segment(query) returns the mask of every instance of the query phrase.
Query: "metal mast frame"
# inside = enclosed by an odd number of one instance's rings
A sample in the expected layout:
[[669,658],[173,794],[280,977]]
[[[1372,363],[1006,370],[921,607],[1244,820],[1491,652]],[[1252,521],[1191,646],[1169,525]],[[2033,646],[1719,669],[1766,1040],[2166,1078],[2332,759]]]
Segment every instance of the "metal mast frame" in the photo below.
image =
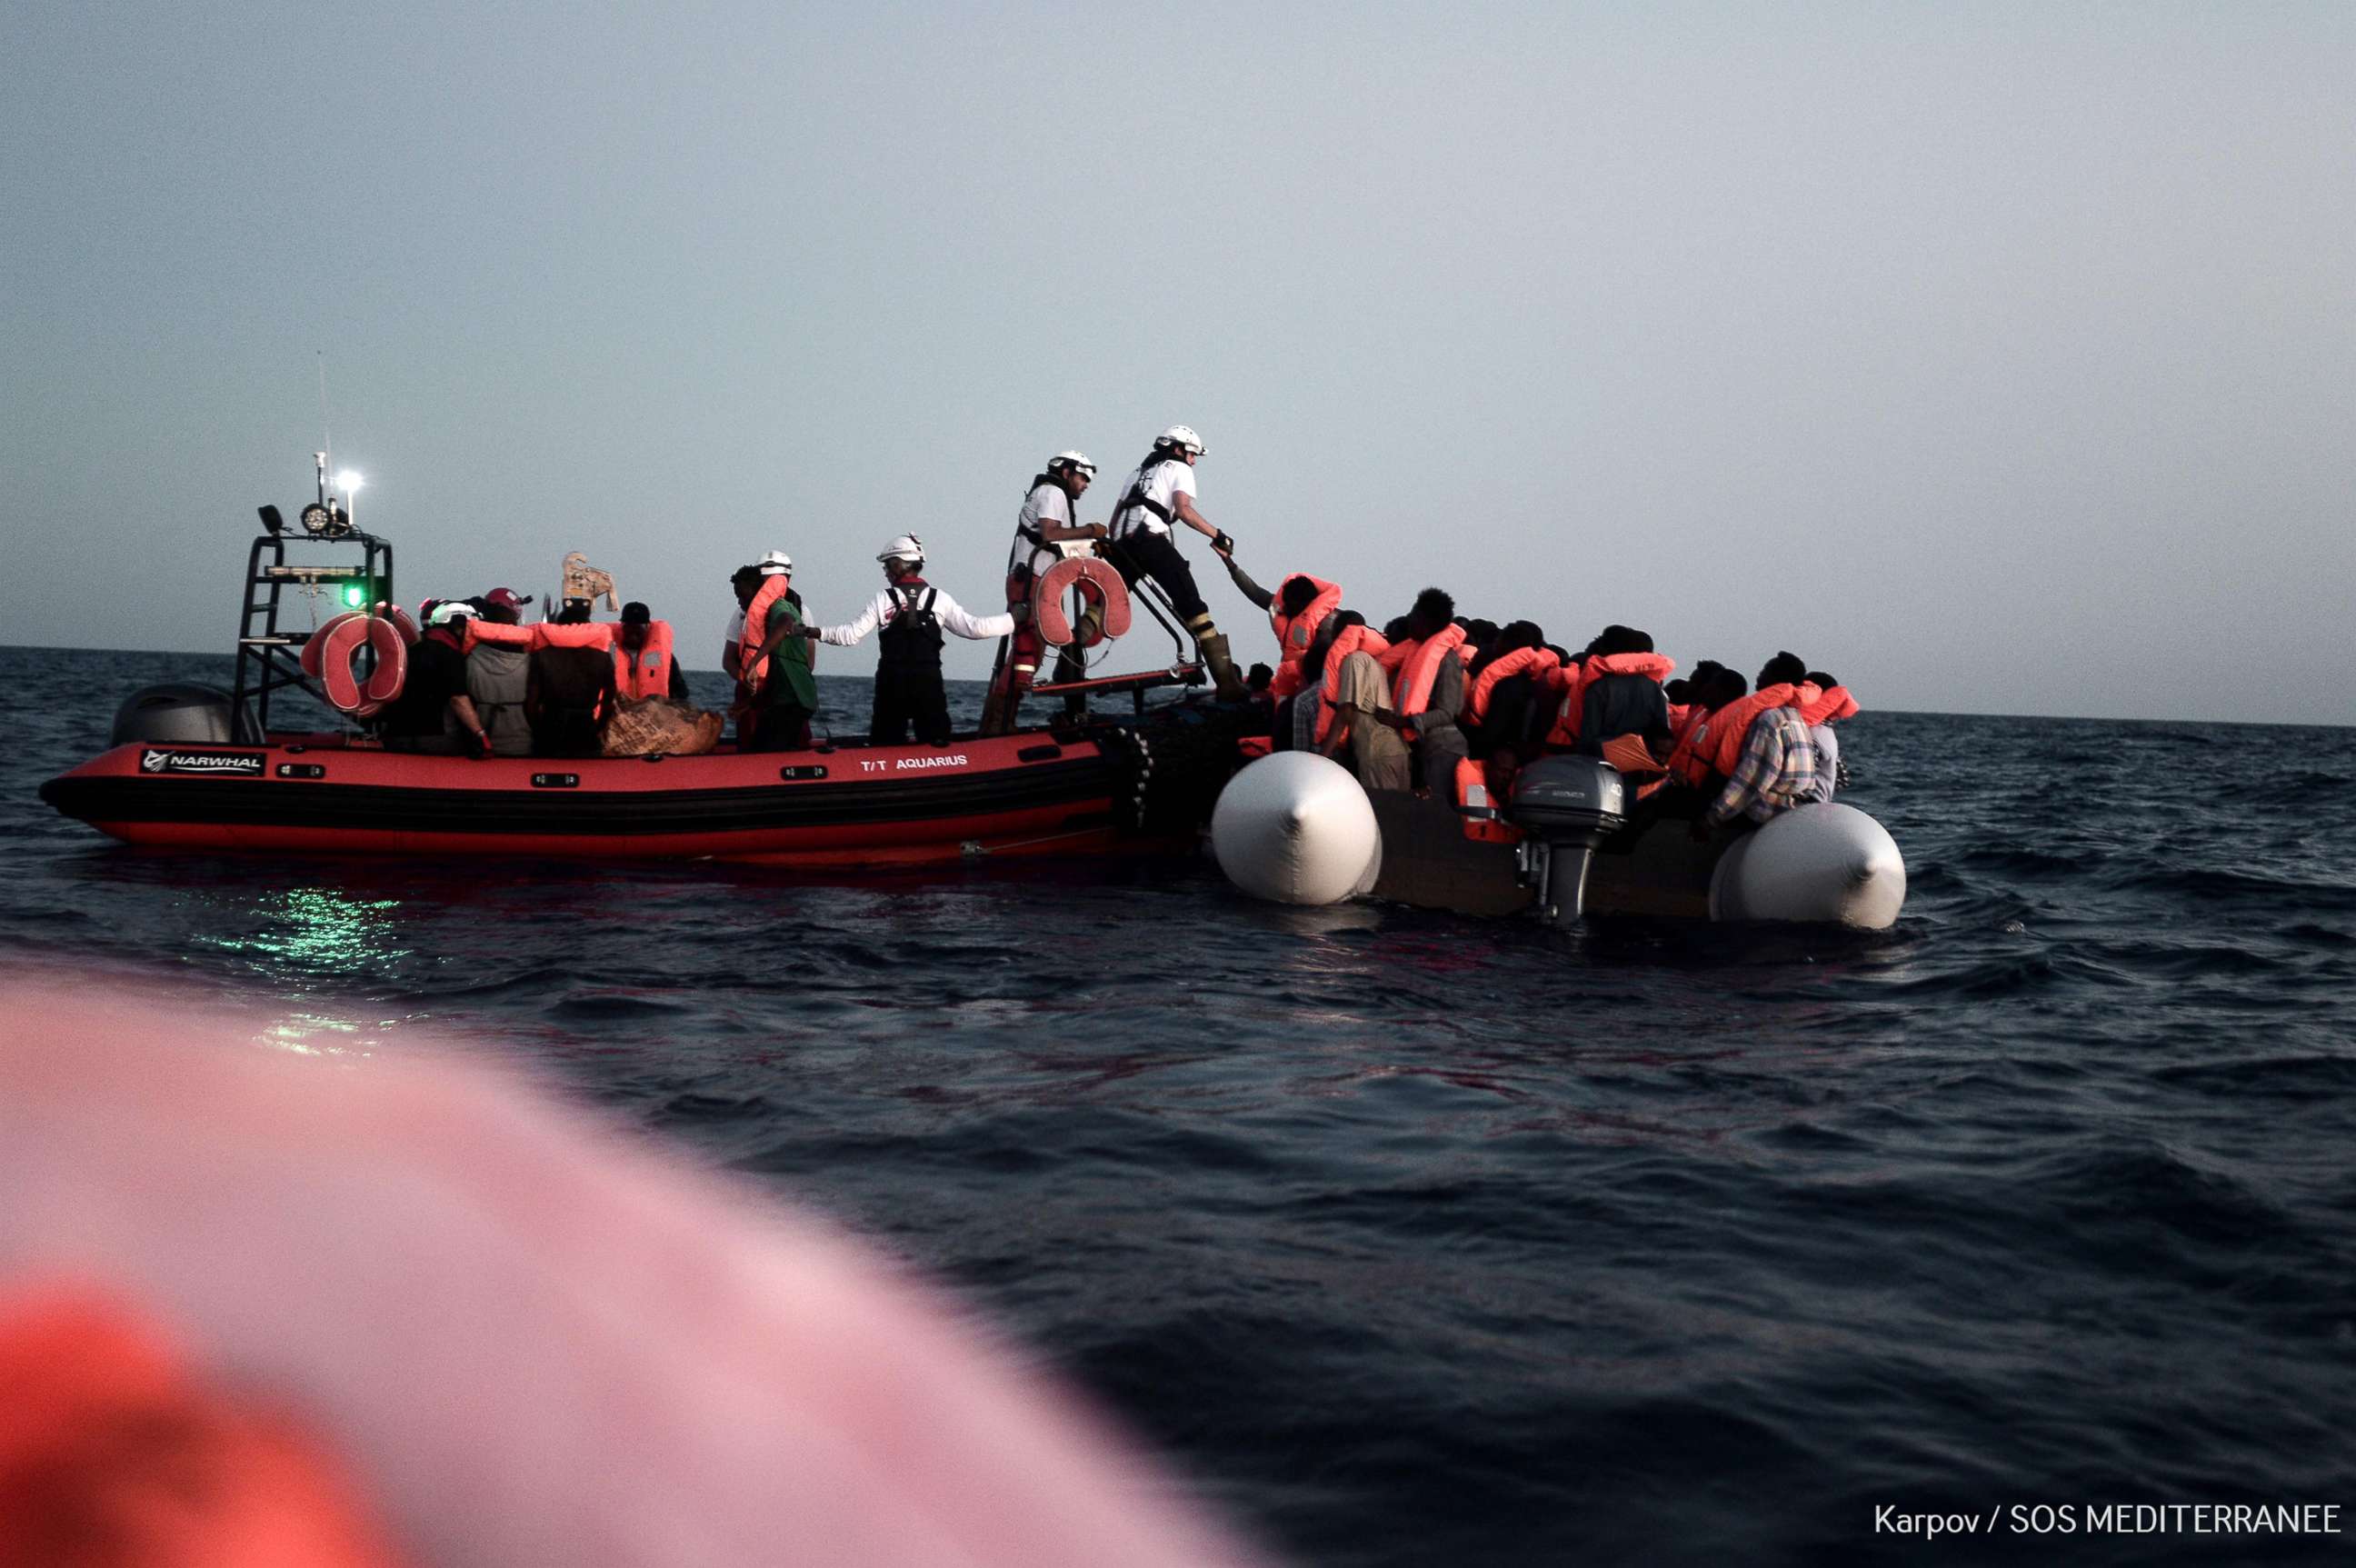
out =
[[[327,584],[363,583],[366,590],[362,608],[391,600],[394,554],[390,541],[356,530],[333,538],[293,537],[265,532],[252,540],[245,575],[232,707],[239,741],[244,744],[265,744],[270,732],[270,707],[273,693],[294,686],[327,704],[317,683],[301,669],[300,654],[316,628],[289,629],[281,624],[282,596],[288,587],[316,589]],[[364,551],[360,564],[324,566],[288,564],[286,547],[292,543]]]

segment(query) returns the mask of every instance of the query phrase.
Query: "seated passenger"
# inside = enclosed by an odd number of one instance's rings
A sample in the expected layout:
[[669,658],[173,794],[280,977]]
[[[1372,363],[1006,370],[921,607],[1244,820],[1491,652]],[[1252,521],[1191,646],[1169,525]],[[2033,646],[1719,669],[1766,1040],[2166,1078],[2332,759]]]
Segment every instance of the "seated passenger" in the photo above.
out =
[[1474,757],[1510,757],[1518,763],[1535,757],[1553,716],[1546,698],[1548,680],[1560,662],[1558,655],[1547,648],[1542,628],[1530,621],[1517,620],[1504,625],[1468,670],[1475,695],[1468,695],[1467,713],[1459,721]]
[[1458,723],[1465,705],[1464,660],[1461,651],[1467,633],[1455,623],[1453,597],[1434,586],[1421,590],[1404,621],[1404,639],[1397,639],[1383,662],[1394,671],[1390,723],[1413,744],[1411,777],[1422,787],[1447,787],[1455,777],[1455,766],[1468,755],[1467,741]]
[[1331,722],[1318,748],[1328,757],[1339,758],[1346,746],[1349,766],[1365,789],[1409,792],[1412,787],[1411,759],[1396,714],[1391,708],[1391,684],[1376,655],[1359,648],[1344,654],[1332,682]]
[[[557,639],[531,650],[528,667],[526,711],[532,734],[534,755],[562,757],[600,756],[603,727],[616,703],[616,688],[611,649],[611,628],[590,624],[588,600],[568,600],[557,621],[535,629],[541,639]],[[574,628],[607,635],[562,639],[560,628]]]
[[517,628],[516,632],[493,634],[495,639],[482,639],[481,630],[466,639],[466,682],[494,756],[520,757],[531,754],[531,734],[526,713],[530,649],[519,624],[522,609],[531,600],[503,586],[484,596],[480,623],[484,628]]
[[661,695],[685,702],[690,695],[683,670],[674,657],[669,624],[653,620],[648,605],[634,600],[623,607],[612,655],[618,696],[634,700]]
[[1679,819],[1697,816],[1723,781],[1715,777],[1709,759],[1713,728],[1719,715],[1745,699],[1750,686],[1743,677],[1713,660],[1703,660],[1689,682],[1688,692],[1694,700],[1666,760],[1670,786],[1654,798],[1654,811]]
[[1859,711],[1855,699],[1835,677],[1821,671],[1809,671],[1804,681],[1819,689],[1820,696],[1802,707],[1802,718],[1808,724],[1810,738],[1816,751],[1816,783],[1813,800],[1828,802],[1848,781],[1846,765],[1841,761],[1839,743],[1831,726]]
[[1655,760],[1665,759],[1675,742],[1661,682],[1675,665],[1655,652],[1650,635],[1624,626],[1610,626],[1590,645],[1575,748],[1576,755],[1602,758],[1606,743],[1625,735],[1638,736]]
[[491,756],[489,738],[468,693],[466,660],[463,650],[466,625],[476,611],[466,600],[438,601],[424,632],[408,650],[407,674],[401,691],[381,716],[382,732],[388,749],[438,755]]
[[1772,705],[1760,710],[1751,720],[1727,782],[1691,831],[1696,838],[1706,838],[1709,829],[1744,816],[1759,823],[1815,799],[1816,773],[1815,754],[1798,708],[1787,705]]
[[1354,626],[1364,635],[1365,618],[1356,611],[1339,611],[1324,619],[1314,635],[1300,666],[1304,689],[1280,703],[1274,726],[1276,749],[1317,750],[1324,707],[1323,692],[1328,655],[1341,634]]
[[1497,623],[1484,618],[1475,618],[1460,620],[1466,629],[1466,645],[1474,651],[1466,670],[1469,674],[1494,657],[1501,629]]

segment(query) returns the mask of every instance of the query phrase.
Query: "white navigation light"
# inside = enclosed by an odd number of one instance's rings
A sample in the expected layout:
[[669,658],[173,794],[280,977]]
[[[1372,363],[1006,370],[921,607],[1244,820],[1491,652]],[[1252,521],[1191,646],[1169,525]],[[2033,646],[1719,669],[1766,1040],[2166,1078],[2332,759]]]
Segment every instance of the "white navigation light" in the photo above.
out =
[[336,476],[335,481],[336,487],[348,496],[365,485],[364,478],[355,471],[347,469],[340,472]]

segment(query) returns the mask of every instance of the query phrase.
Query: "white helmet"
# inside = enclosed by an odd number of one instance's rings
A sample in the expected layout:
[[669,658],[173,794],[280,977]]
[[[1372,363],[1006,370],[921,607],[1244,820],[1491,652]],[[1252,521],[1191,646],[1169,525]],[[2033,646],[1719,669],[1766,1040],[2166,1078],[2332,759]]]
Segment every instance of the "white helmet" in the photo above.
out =
[[881,563],[899,561],[921,564],[925,559],[924,549],[919,539],[912,534],[905,534],[894,538],[876,558]]
[[793,564],[791,558],[786,552],[773,551],[763,555],[755,564],[763,576],[791,573]]
[[1076,470],[1091,478],[1096,475],[1096,465],[1082,453],[1076,450],[1067,450],[1057,454],[1048,461],[1047,469],[1051,474],[1060,468]]
[[1183,450],[1197,456],[1205,455],[1205,447],[1198,435],[1191,427],[1181,424],[1169,427],[1153,443],[1158,447],[1165,447]]

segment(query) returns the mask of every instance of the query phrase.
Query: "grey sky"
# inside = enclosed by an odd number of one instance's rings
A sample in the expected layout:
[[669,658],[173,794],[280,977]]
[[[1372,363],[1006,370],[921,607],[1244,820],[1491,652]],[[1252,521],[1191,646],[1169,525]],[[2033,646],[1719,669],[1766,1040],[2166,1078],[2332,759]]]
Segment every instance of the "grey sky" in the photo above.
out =
[[[1077,445],[1105,466],[1087,521],[1163,424],[1203,432],[1202,505],[1258,575],[1312,569],[1379,622],[1437,582],[1470,614],[1532,618],[1574,646],[1609,619],[1647,628],[1669,654],[1755,665],[1783,646],[1843,676],[1869,706],[2356,722],[2355,655],[2356,7],[2330,5],[1708,8],[1154,6],[1118,16],[1087,7],[103,7],[29,4],[0,23],[1,642],[226,649],[252,506],[306,499],[325,347],[337,458],[369,475],[360,515],[397,541],[402,596],[545,586],[576,547],[677,624],[693,665],[714,665],[733,564],[784,546],[814,614],[847,619],[875,586],[882,541],[912,526],[932,547],[935,582],[990,609],[1025,481],[1049,452]],[[1195,539],[1186,549],[1241,659],[1269,656],[1268,629]],[[951,674],[986,673],[988,647],[953,648]],[[823,667],[871,668],[872,644]]]

